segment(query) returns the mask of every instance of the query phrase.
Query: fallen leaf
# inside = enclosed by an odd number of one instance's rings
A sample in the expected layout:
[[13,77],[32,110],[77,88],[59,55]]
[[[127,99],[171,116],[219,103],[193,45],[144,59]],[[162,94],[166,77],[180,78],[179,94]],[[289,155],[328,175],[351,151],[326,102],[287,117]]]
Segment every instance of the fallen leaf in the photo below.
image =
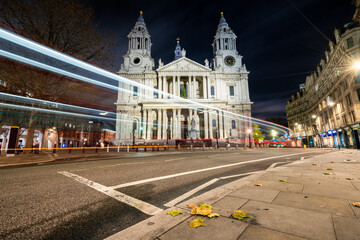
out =
[[286,180],[282,179],[278,180],[281,182],[286,182]]
[[206,215],[210,218],[214,217],[218,217],[221,216],[217,213],[211,213],[208,215]]
[[352,178],[346,178],[346,180],[355,180]]
[[316,163],[314,163],[311,165],[318,166],[318,164]]
[[190,222],[189,225],[190,227],[195,228],[199,227],[200,226],[206,226],[206,224],[204,224],[203,219],[199,218],[197,219],[196,219]]
[[171,210],[173,211],[168,211],[167,214],[174,216],[176,216],[183,213],[182,212],[181,210]]
[[351,204],[353,204],[353,205],[360,208],[360,202],[355,202]]
[[208,209],[212,210],[212,206],[209,204],[201,204],[199,207],[201,208]]
[[198,207],[198,206],[194,204],[190,204],[186,207],[190,208],[194,208]]
[[212,213],[212,206],[209,204],[201,204],[198,208],[197,206],[193,208],[192,209],[192,210],[190,214],[193,215],[201,215],[206,216]]
[[254,184],[254,186],[263,186],[263,184]]
[[324,172],[323,175],[330,175],[330,173],[326,172]]
[[330,163],[334,163],[332,160]]
[[327,170],[334,170],[331,168],[327,168]]
[[336,177],[329,177],[332,179],[339,179]]
[[250,218],[250,215],[249,217],[248,212],[245,212],[241,210],[235,210],[233,214],[232,213],[232,217],[236,218],[237,219],[242,220],[244,218]]

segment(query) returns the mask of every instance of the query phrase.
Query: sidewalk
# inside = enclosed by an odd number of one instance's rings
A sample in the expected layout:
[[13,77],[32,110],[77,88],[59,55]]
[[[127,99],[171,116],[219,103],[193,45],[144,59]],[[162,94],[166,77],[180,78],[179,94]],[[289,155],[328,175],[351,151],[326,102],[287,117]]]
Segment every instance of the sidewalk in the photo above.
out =
[[[355,150],[343,150],[335,151],[308,159],[302,160],[243,178],[209,191],[149,218],[108,238],[108,240],[121,239],[155,239],[159,240],[178,239],[237,239],[244,240],[279,239],[295,240],[306,239],[331,240],[360,240],[360,208],[353,206],[352,202],[360,202],[360,153]],[[219,213],[220,217],[210,219],[205,216],[191,216],[187,204],[206,204],[213,205],[213,212]],[[240,220],[234,219],[231,214],[238,209],[248,212],[251,217]],[[207,226],[195,228],[189,227],[189,222],[198,218],[202,218]],[[165,213],[173,209],[181,209],[184,213],[174,217]],[[255,186],[255,184],[262,184],[262,186]]]

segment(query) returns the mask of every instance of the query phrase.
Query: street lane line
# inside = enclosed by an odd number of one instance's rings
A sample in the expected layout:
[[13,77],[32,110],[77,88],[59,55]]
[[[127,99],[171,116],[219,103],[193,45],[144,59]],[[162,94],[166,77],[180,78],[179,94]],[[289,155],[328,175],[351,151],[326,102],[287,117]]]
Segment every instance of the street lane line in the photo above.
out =
[[[178,158],[166,160],[163,162],[169,162],[178,160],[185,159],[185,157],[180,157],[182,158]],[[160,160],[160,162],[161,162],[161,161]]]
[[187,198],[199,191],[205,188],[210,185],[211,185],[219,180],[219,178],[214,178],[214,179],[204,184],[199,186],[188,192],[172,200],[165,204],[164,205],[164,206],[171,207],[182,201]]
[[169,175],[163,176],[147,179],[140,180],[132,182],[111,186],[108,188],[115,189],[131,186],[150,182],[162,180],[191,174],[219,169],[229,167],[251,163],[258,162],[271,159],[277,158],[281,158],[291,156],[305,154],[303,153],[298,153],[294,154],[290,154],[286,155],[269,157],[241,162],[213,167],[209,168],[201,169],[185,172]]
[[71,178],[83,184],[100,192],[121,202],[129,205],[149,215],[154,215],[158,213],[163,211],[163,210],[143,201],[133,198],[127,195],[113,189],[100,184],[72,173],[65,171],[60,171],[62,172],[58,172],[58,173],[70,178]]
[[227,176],[218,178],[222,180],[227,179],[237,177],[248,175],[255,174],[255,173],[264,172],[262,171],[252,171],[254,172],[249,172],[235,175]]

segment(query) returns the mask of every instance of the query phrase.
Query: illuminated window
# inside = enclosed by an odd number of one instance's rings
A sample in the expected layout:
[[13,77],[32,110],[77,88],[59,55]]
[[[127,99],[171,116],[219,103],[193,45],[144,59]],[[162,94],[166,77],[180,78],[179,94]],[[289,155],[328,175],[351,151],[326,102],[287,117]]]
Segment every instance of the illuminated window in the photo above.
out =
[[234,86],[229,86],[230,96],[234,96]]

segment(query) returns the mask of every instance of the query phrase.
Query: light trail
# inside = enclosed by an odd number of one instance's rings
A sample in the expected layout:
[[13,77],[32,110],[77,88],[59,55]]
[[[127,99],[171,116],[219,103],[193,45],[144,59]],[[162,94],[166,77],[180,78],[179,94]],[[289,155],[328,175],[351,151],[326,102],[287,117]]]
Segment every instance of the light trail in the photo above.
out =
[[[270,126],[279,130],[282,135],[288,136],[292,134],[292,130],[280,125],[238,114],[224,110],[208,105],[191,100],[179,97],[136,82],[125,78],[75,58],[25,38],[0,28],[0,38],[4,39],[47,56],[75,66],[83,69],[109,78],[121,82],[144,89],[153,91],[158,94],[158,96],[166,98],[170,97],[174,100],[179,100],[183,103],[184,102],[196,105],[189,108],[197,108],[201,107],[206,111],[211,112],[205,109],[209,109],[222,112],[243,119],[256,122],[261,125]],[[57,68],[26,58],[1,50],[0,51],[0,55],[21,62],[63,75],[103,87],[127,92],[131,94],[132,92],[126,89],[120,88],[85,77]],[[165,101],[168,103],[176,103],[171,101]]]

